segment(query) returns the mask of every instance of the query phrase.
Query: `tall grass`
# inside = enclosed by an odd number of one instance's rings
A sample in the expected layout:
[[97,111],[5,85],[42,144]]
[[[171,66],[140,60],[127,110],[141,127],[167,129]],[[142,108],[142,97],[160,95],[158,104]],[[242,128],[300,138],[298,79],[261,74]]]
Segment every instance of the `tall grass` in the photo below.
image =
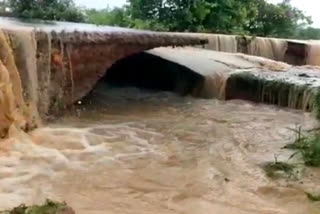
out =
[[320,166],[320,134],[318,133],[312,133],[304,134],[301,127],[300,127],[296,130],[292,130],[296,133],[296,137],[295,142],[284,147],[287,149],[297,150],[296,151],[291,157],[291,158],[300,153],[302,157],[305,165],[307,166],[318,167]]
[[21,205],[11,210],[5,211],[0,211],[0,214],[61,214],[66,213],[70,214],[74,213],[72,209],[68,207],[65,203],[59,203],[48,200],[47,199],[46,203],[40,206],[37,205],[28,207],[24,205]]

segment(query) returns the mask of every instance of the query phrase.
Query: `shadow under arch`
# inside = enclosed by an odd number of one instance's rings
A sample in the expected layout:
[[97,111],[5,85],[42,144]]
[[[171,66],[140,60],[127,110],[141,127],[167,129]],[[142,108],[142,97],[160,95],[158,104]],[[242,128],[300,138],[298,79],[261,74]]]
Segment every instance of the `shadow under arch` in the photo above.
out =
[[189,95],[197,96],[203,85],[205,80],[203,76],[184,66],[179,64],[162,58],[147,52],[139,52],[141,53],[134,54],[119,60],[108,69],[105,75],[100,82],[101,82],[118,87],[134,87],[162,91],[171,91],[184,96]]

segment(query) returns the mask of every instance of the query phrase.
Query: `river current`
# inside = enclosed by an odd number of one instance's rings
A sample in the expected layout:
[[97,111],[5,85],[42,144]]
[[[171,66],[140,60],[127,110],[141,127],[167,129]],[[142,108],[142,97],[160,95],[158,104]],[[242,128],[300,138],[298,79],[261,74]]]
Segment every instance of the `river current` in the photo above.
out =
[[320,212],[320,204],[307,199],[304,191],[320,192],[320,171],[316,169],[306,169],[301,172],[298,179],[283,179],[273,180],[267,177],[261,166],[267,162],[274,161],[275,157],[279,160],[287,160],[291,153],[280,148],[293,141],[295,134],[287,128],[296,128],[298,124],[309,130],[317,125],[312,115],[298,111],[264,105],[259,105],[243,101],[223,101],[181,97],[169,92],[146,91],[135,88],[113,88],[100,84],[91,94],[58,119],[28,134],[14,128],[10,129],[10,138],[0,144],[0,208],[5,209],[14,207],[22,203],[31,204],[43,202],[47,198],[66,202],[79,214],[114,214],[119,213],[160,214],[206,214],[210,213],[233,214],[315,214]]

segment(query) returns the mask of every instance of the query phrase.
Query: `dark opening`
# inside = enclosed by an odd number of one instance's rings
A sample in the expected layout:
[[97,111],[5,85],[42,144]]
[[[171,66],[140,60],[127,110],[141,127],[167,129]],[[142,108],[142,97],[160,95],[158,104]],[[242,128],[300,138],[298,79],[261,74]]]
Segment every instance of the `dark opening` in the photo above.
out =
[[307,45],[288,41],[288,46],[285,55],[285,62],[289,63],[287,64],[298,65],[303,65],[307,64],[306,60],[307,56]]
[[171,91],[184,95],[188,95],[190,94],[196,96],[203,84],[205,80],[203,76],[186,67],[181,65],[151,54],[149,53],[143,52],[141,53],[135,54],[125,58],[115,63],[111,68],[107,70],[106,74],[102,81],[114,86],[126,87],[131,86],[141,88],[154,90]]

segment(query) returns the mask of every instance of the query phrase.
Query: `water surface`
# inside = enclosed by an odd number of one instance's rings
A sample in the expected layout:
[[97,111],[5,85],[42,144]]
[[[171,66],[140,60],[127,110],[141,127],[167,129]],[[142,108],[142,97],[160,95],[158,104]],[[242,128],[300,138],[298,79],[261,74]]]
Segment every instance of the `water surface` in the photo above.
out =
[[280,149],[294,139],[294,135],[288,128],[295,128],[297,123],[303,125],[306,129],[314,127],[316,123],[311,115],[297,111],[239,101],[228,102],[181,97],[168,92],[153,92],[130,88],[108,88],[100,85],[92,94],[60,119],[27,135],[11,129],[12,138],[1,144],[0,171],[0,208],[8,208],[21,203],[38,203],[47,198],[65,201],[76,210],[77,214],[114,214],[119,213],[160,214],[198,214],[217,213],[240,214],[307,214],[319,213],[320,204],[309,202],[303,191],[320,191],[319,185],[320,171],[316,169],[308,169],[303,172],[301,178],[296,180],[269,180],[260,166],[268,161],[273,161],[276,154],[279,160],[287,160],[289,152]]

